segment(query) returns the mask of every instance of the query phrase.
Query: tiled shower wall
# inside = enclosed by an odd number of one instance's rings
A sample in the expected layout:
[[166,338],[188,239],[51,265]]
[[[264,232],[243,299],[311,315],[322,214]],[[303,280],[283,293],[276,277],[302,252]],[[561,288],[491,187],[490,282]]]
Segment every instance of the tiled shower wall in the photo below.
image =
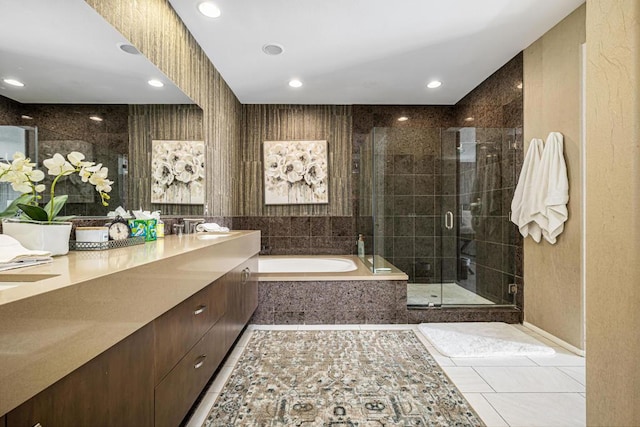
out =
[[[382,254],[395,265],[409,275],[409,281],[433,282],[441,280],[440,271],[455,274],[455,260],[446,261],[439,248],[443,238],[441,228],[443,195],[454,194],[455,189],[448,180],[455,176],[455,163],[441,165],[443,129],[453,126],[455,118],[455,108],[451,106],[354,106],[354,147],[357,151],[364,144],[374,144],[377,155],[373,161],[376,177],[372,190],[376,199],[376,209],[381,215],[377,225],[375,242],[371,233],[373,226],[366,204],[360,207],[358,232],[365,234],[366,252],[373,253]],[[365,173],[371,160],[356,157]],[[399,116],[407,116],[410,120],[402,122],[396,121]],[[361,181],[366,183],[369,177],[364,175]],[[450,171],[454,171],[453,176],[446,176]]]
[[[452,107],[354,106],[354,159],[365,166],[359,148],[364,144],[384,141],[383,159],[377,166],[383,165],[384,171],[378,192],[384,194],[384,201],[378,210],[385,213],[377,231],[384,237],[374,242],[384,247],[384,255],[410,276],[410,281],[433,282],[457,280],[459,273],[458,256],[460,251],[455,233],[442,229],[443,211],[458,212],[456,193],[465,189],[459,189],[458,168],[469,167],[456,161],[456,128],[473,127],[477,129],[476,140],[480,143],[492,142],[496,151],[489,162],[462,172],[476,176],[491,168],[497,169],[500,175],[497,186],[490,194],[481,194],[481,198],[497,200],[496,209],[482,219],[475,236],[476,262],[478,293],[498,301],[511,302],[512,298],[508,293],[508,283],[517,283],[519,288],[515,301],[520,308],[523,304],[522,257],[522,242],[515,226],[507,219],[515,183],[522,165],[522,55],[519,54]],[[357,212],[360,233],[373,229],[369,211]],[[372,251],[373,235],[366,239],[368,251]],[[409,117],[408,121],[398,123],[397,118],[403,115]],[[376,127],[377,135],[371,132]]]
[[477,150],[492,155],[476,165],[481,169],[474,171],[477,176],[486,176],[488,172],[497,171],[499,178],[494,190],[489,194],[480,193],[479,197],[484,201],[493,200],[495,208],[490,212],[486,211],[482,214],[475,235],[477,293],[509,304],[514,298],[508,291],[508,284],[513,283],[517,284],[518,290],[515,296],[516,306],[523,308],[524,295],[522,238],[516,226],[509,219],[510,205],[523,161],[523,57],[521,52],[497,71],[480,85],[456,104],[456,126],[476,126],[478,149],[485,146],[486,150]]

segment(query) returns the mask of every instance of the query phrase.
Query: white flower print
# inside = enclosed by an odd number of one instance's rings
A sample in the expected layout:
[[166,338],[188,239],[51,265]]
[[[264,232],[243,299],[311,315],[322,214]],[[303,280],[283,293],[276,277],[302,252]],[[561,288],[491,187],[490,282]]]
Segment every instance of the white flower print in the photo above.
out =
[[265,141],[264,146],[264,172],[265,204],[297,204],[328,203],[327,180],[327,141]]

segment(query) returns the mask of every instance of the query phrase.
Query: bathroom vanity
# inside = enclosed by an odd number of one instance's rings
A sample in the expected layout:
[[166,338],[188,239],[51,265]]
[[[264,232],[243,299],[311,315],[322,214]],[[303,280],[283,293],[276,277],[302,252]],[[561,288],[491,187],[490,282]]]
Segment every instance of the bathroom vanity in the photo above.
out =
[[0,273],[0,426],[104,425],[113,426],[176,426],[183,419],[249,320],[257,305],[257,256],[260,244],[260,232],[242,231],[220,237],[206,234],[171,236],[139,246],[96,252],[71,252],[50,264]]

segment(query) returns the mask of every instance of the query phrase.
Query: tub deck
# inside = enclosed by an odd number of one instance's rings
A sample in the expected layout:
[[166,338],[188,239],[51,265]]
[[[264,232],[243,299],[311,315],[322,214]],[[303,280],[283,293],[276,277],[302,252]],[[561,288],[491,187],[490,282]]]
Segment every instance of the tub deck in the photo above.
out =
[[313,281],[392,281],[399,280],[408,281],[408,276],[400,270],[380,257],[376,257],[376,264],[392,269],[383,273],[372,273],[366,265],[356,255],[344,255],[340,256],[328,255],[324,256],[310,255],[284,255],[282,256],[260,256],[260,259],[271,259],[300,258],[312,260],[314,258],[326,258],[347,259],[353,261],[357,267],[356,270],[345,272],[336,272],[320,273],[316,272],[294,273],[259,273],[258,280],[262,282]]

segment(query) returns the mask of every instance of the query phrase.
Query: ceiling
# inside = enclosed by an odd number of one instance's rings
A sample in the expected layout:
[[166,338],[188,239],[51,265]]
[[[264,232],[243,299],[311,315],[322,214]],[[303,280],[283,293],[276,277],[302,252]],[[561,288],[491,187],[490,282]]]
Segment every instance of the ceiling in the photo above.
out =
[[[145,104],[194,103],[185,95],[144,56],[127,54],[119,49],[118,44],[129,42],[83,0],[0,0],[0,95],[25,103]],[[2,81],[6,78],[15,78],[26,85],[20,88],[11,86]],[[146,83],[151,79],[159,79],[166,84],[161,88],[153,88]]]
[[[214,20],[198,13],[197,6],[202,0],[168,0],[242,103],[359,104],[454,104],[494,72],[578,7],[584,0],[317,0],[211,0],[220,8],[222,15]],[[285,48],[280,56],[269,56],[262,52],[262,46],[268,43],[278,43]],[[432,79],[443,81],[441,87],[429,90],[424,87]],[[296,89],[289,87],[287,82],[293,78],[301,80],[305,85]]]
[[[341,104],[453,104],[581,4],[585,0],[393,0],[214,0],[223,12],[218,19],[205,18],[197,10],[198,0],[168,0],[242,103]],[[94,103],[143,104],[192,102],[143,56],[122,53],[117,43],[129,43],[83,0],[0,0],[0,94],[23,103]],[[286,49],[280,56],[268,56],[260,50],[267,43],[279,43]],[[3,83],[3,78],[16,78],[27,84],[20,89]],[[161,79],[166,85],[160,89],[149,87],[146,82],[152,78]],[[442,80],[442,87],[427,90],[424,85],[433,79]],[[291,78],[301,79],[303,87],[295,89],[287,86]]]

